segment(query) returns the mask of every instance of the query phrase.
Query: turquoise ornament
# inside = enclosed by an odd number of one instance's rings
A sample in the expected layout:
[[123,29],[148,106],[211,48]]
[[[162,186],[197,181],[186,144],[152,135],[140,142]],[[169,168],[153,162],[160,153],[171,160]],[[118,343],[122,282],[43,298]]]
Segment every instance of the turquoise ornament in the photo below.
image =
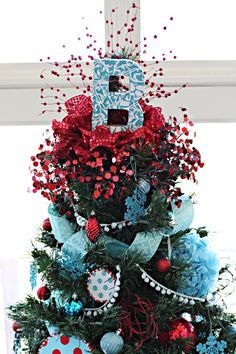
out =
[[122,337],[120,335],[120,330],[116,332],[109,332],[105,334],[102,338],[100,342],[100,346],[104,354],[119,354],[122,350],[124,345],[124,341]]
[[81,316],[83,313],[84,308],[83,304],[79,299],[78,301],[77,296],[73,296],[70,300],[65,303],[64,308],[66,314],[70,316]]
[[[144,90],[144,82],[145,80],[143,72],[140,66],[134,61],[126,59],[106,59],[100,60],[94,60],[93,87],[93,108],[92,127],[93,131],[97,126],[108,126],[108,110],[123,110],[128,111],[128,124],[124,126],[120,126],[121,130],[125,131],[128,127],[132,131],[143,126],[143,113],[138,101],[142,97]],[[109,92],[109,78],[112,76],[125,76],[129,78],[129,90],[124,92]]]

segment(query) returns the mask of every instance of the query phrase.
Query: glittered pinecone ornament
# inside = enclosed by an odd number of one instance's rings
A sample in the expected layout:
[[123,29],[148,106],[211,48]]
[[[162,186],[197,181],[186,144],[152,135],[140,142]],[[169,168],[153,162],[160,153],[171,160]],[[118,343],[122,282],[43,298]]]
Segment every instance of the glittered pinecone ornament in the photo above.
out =
[[87,221],[85,228],[87,235],[90,241],[94,243],[98,240],[100,233],[100,226],[96,218],[95,213],[96,212],[92,212],[90,215],[90,216]]

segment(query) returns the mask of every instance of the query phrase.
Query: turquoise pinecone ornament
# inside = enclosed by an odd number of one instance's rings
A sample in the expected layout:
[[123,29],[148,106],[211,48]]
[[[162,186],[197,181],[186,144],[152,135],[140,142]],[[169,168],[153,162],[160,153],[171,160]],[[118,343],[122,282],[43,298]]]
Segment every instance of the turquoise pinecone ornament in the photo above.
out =
[[100,342],[100,346],[104,354],[119,354],[122,350],[124,345],[124,341],[122,337],[120,335],[120,330],[116,331],[118,332],[109,332],[105,334],[102,338]]

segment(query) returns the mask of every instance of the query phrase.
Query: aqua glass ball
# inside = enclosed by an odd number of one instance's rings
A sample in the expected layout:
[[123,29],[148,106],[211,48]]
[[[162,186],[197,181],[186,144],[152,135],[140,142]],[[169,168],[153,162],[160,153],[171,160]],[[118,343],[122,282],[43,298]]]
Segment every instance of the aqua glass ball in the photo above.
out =
[[104,335],[103,336],[100,342],[100,346],[102,350],[105,354],[119,354],[122,350],[124,345],[124,341],[122,337],[118,334],[115,332],[109,332]]

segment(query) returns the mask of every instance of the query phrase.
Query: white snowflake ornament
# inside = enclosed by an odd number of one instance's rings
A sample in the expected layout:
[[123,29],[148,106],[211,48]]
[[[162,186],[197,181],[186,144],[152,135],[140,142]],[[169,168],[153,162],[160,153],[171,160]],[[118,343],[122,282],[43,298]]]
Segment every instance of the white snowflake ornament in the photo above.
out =
[[197,345],[196,350],[201,354],[224,354],[224,349],[227,348],[227,344],[225,341],[221,340],[222,341],[217,341],[216,337],[211,333],[208,337],[206,343],[203,344],[201,343]]

